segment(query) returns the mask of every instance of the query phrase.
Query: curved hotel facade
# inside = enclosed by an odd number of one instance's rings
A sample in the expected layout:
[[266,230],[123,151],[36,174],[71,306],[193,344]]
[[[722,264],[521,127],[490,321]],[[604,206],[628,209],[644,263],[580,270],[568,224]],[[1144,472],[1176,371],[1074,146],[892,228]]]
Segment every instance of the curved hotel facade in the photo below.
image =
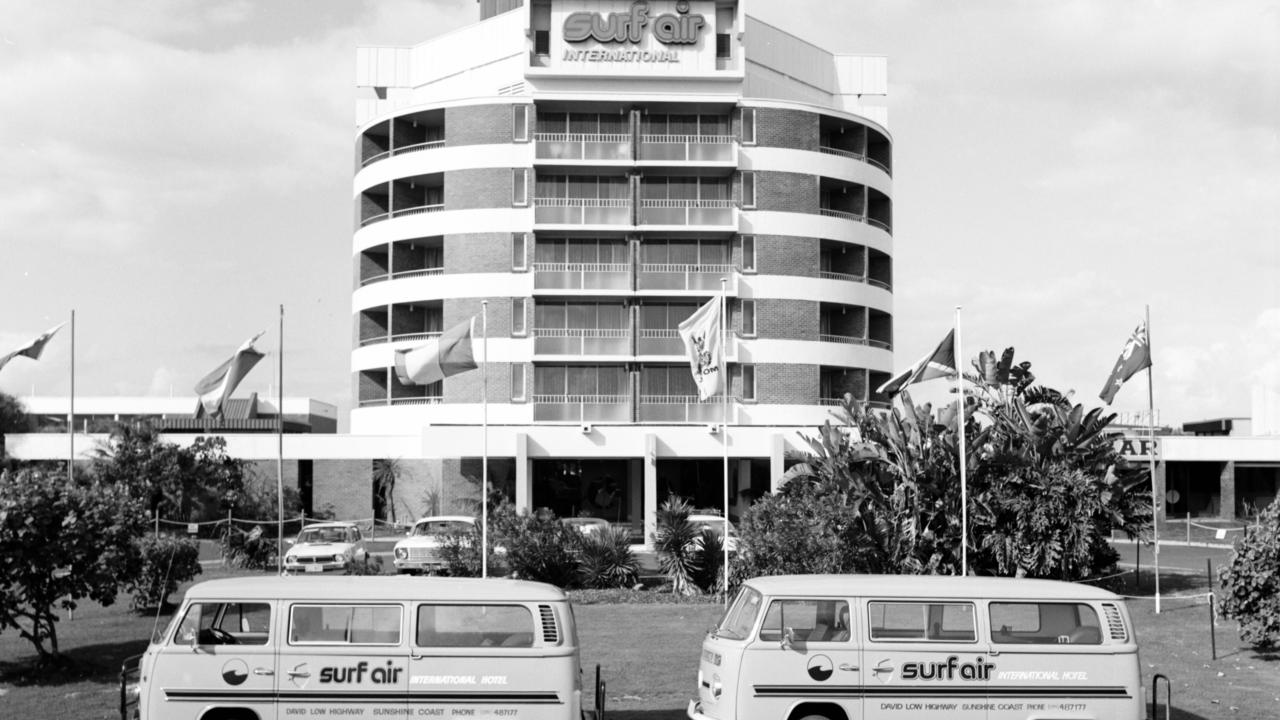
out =
[[[846,393],[867,401],[892,371],[892,144],[881,107],[861,104],[887,90],[885,59],[831,53],[746,15],[746,2],[578,2],[556,0],[522,5],[481,1],[481,22],[410,48],[361,48],[358,52],[358,118],[355,205],[351,431],[358,435],[421,435],[422,458],[445,496],[475,495],[481,457],[489,457],[491,483],[523,507],[548,507],[561,515],[592,514],[650,529],[658,503],[679,494],[700,507],[721,508],[727,450],[731,516],[771,488],[787,456]],[[729,397],[699,401],[676,325],[720,293],[726,293]],[[474,317],[479,368],[426,385],[403,384],[395,371],[395,355]]]

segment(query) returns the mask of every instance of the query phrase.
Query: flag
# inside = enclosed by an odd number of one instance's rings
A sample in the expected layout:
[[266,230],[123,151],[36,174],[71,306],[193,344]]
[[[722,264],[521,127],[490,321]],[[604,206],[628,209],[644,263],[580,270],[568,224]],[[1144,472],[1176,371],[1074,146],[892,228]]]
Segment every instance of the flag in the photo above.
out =
[[253,347],[253,343],[264,333],[260,332],[240,346],[232,356],[198,382],[194,389],[199,398],[199,404],[208,415],[219,415],[222,411],[222,406],[242,380],[264,355]]
[[27,357],[37,361],[40,358],[45,346],[53,336],[65,323],[60,324],[44,333],[23,346],[7,354],[0,357],[0,370],[12,359],[19,356]]
[[1100,398],[1109,405],[1124,382],[1141,370],[1151,366],[1151,357],[1145,320],[1137,327],[1128,340],[1100,394]]
[[395,370],[400,382],[407,385],[426,385],[478,367],[473,351],[474,317],[443,332],[440,337],[429,340],[419,347],[408,350],[398,350],[395,354]]
[[877,388],[876,393],[891,395],[895,395],[908,385],[936,378],[954,376],[957,370],[954,341],[955,330],[951,329],[934,351]]
[[720,326],[721,322],[721,298],[712,299],[698,309],[687,319],[678,325],[678,332],[689,358],[693,379],[698,388],[700,400],[705,400],[713,396],[723,388],[722,367],[724,358]]

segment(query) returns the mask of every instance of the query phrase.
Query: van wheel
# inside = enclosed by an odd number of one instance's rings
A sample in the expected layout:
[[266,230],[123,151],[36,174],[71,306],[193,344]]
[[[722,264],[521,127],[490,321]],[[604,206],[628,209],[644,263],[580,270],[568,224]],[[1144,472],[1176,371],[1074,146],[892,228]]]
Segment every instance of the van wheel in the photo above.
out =
[[833,719],[821,714],[807,714],[791,719],[794,720],[831,720]]
[[200,720],[259,720],[259,716],[253,711],[246,708],[214,708],[200,716]]

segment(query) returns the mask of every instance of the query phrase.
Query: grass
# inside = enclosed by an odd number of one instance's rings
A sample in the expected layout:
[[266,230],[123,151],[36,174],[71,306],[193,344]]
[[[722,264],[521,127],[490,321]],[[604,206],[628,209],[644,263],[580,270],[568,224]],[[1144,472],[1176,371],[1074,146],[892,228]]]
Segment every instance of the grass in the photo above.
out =
[[[1144,684],[1157,672],[1171,678],[1175,720],[1247,719],[1280,717],[1280,653],[1262,655],[1240,642],[1234,622],[1220,620],[1216,628],[1217,660],[1212,658],[1207,586],[1203,574],[1161,574],[1162,612],[1157,616],[1150,595],[1153,579],[1146,572],[1135,589],[1127,577],[1117,591],[1134,597],[1128,604],[1139,635]],[[574,592],[575,611],[588,683],[599,663],[607,688],[609,718],[620,720],[680,720],[694,689],[696,665],[703,634],[718,618],[722,606],[709,597],[690,603],[654,602],[671,600],[646,591],[590,592]],[[115,605],[105,608],[88,602],[71,618],[64,617],[58,628],[61,647],[75,667],[52,678],[31,678],[26,671],[35,656],[29,645],[10,630],[0,635],[0,716],[36,720],[71,717],[104,720],[117,717],[117,674],[123,658],[143,651],[156,617],[128,611],[126,597]],[[200,580],[229,575],[219,568],[209,568]],[[163,625],[170,615],[162,612],[159,622]]]

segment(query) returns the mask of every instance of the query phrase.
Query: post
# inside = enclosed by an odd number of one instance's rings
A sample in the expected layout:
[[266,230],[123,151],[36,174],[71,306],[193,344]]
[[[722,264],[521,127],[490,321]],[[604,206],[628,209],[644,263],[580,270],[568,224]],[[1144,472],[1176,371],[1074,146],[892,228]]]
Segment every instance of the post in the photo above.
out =
[[1212,566],[1212,558],[1206,557],[1206,571],[1208,583],[1211,593],[1214,586],[1214,582]]
[[967,456],[965,432],[965,398],[963,372],[960,311],[962,306],[956,306],[955,322],[954,351],[957,374],[957,385],[959,408],[958,416],[959,466],[960,471],[962,536],[961,543],[962,576],[967,576]]
[[487,557],[488,545],[487,541],[488,515],[487,501],[488,493],[488,433],[487,410],[487,368],[488,364],[487,337],[487,308],[488,300],[484,299],[482,303],[482,395],[482,495],[481,499],[482,519],[482,543],[481,550],[482,578],[487,578]]
[[1140,587],[1140,556],[1141,544],[1139,541],[1135,541],[1135,564],[1134,587],[1135,593]]
[[[1152,489],[1153,511],[1153,556],[1155,604],[1156,615],[1161,613],[1161,605],[1159,577],[1160,573],[1159,562],[1159,532],[1158,527],[1162,504],[1162,499],[1158,495],[1156,475],[1156,461],[1157,447],[1155,441],[1154,408],[1153,391],[1153,367],[1150,363],[1147,368],[1148,380],[1149,437],[1150,441],[1149,462]],[[1150,336],[1150,313],[1146,305],[1144,329],[1148,355],[1153,355]]]
[[1216,616],[1215,597],[1212,591],[1208,594],[1208,602],[1210,619],[1211,655],[1212,659],[1216,661]]
[[70,345],[71,349],[70,358],[70,386],[68,420],[67,426],[69,442],[68,471],[68,482],[74,482],[75,436],[74,428],[75,420],[74,402],[75,398],[75,310],[72,308],[70,319]]
[[[721,284],[721,318],[721,344],[722,416],[723,416],[722,433],[723,473],[723,519],[724,525],[722,538],[723,601],[727,606],[728,602],[729,556],[729,480],[728,429],[730,410],[729,405],[730,379],[727,371],[728,339],[727,328],[728,324],[727,289],[727,279],[723,277],[719,280]],[[745,383],[745,374],[742,381]]]
[[1190,514],[1189,509],[1186,513],[1186,541],[1188,545],[1190,545],[1191,539],[1191,525]]
[[284,541],[283,470],[283,350],[284,315],[283,303],[279,305],[278,369],[277,446],[278,453],[277,460],[277,492],[278,514],[277,552],[278,573],[283,574]]
[[154,510],[154,533],[158,541],[159,536],[160,515],[158,507]]

